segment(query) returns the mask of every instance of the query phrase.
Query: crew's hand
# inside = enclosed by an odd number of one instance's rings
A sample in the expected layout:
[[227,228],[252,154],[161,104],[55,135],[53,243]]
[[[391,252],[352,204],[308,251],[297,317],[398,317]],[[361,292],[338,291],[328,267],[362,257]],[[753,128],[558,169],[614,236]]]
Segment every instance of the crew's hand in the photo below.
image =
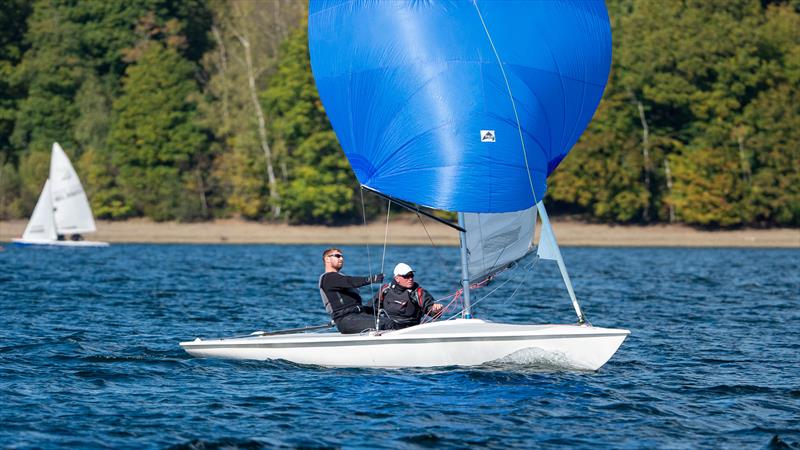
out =
[[431,306],[431,307],[429,311],[429,315],[435,315],[440,313],[443,309],[443,305],[441,304],[436,303]]
[[370,283],[373,284],[378,283],[382,283],[384,279],[384,274],[382,273],[372,275],[369,279]]

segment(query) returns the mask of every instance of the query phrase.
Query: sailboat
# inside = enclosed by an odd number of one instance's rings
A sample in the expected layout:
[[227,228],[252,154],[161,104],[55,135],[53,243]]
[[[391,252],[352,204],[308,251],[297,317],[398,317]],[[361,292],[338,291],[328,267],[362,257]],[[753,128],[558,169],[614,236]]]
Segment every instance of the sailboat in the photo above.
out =
[[[499,1],[355,2],[348,0],[311,0],[308,23],[311,64],[320,97],[342,147],[362,188],[386,198],[389,202],[420,212],[430,209],[457,212],[458,223],[447,223],[459,233],[461,269],[454,277],[460,281],[461,310],[449,320],[438,320],[396,331],[372,331],[357,335],[289,330],[225,339],[199,339],[179,344],[193,356],[264,360],[281,359],[303,364],[340,367],[418,367],[478,365],[529,353],[571,368],[597,370],[611,358],[629,334],[629,330],[591,326],[580,307],[542,200],[546,192],[546,180],[583,133],[599,103],[610,71],[611,39],[608,13],[602,0],[533,2],[517,0]],[[571,324],[533,324],[499,323],[472,316],[471,290],[505,275],[506,269],[535,252],[534,258],[556,261],[578,320]],[[542,223],[538,241],[534,240],[537,220]]]
[[52,147],[49,177],[46,181],[22,237],[12,241],[17,245],[35,245],[77,247],[108,247],[109,243],[83,240],[63,239],[67,235],[76,236],[97,231],[93,216],[85,191],[65,152],[57,142]]

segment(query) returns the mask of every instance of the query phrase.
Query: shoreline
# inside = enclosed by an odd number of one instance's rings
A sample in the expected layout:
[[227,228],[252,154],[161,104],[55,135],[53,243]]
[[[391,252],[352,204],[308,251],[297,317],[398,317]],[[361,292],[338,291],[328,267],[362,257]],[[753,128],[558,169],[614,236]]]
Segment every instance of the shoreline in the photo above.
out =
[[[387,231],[385,222],[374,222],[367,225],[355,225],[336,227],[305,225],[297,226],[275,223],[261,223],[236,219],[225,219],[196,223],[156,222],[146,219],[132,219],[125,221],[97,221],[98,232],[87,236],[87,240],[103,241],[112,243],[198,243],[239,244],[327,244],[335,245],[383,244],[386,235],[388,245],[430,245],[431,240],[437,245],[458,246],[458,235],[453,229],[426,220],[424,228],[417,219],[399,218],[392,220]],[[681,225],[611,225],[587,223],[556,218],[550,218],[560,246],[619,247],[679,247],[800,248],[800,229],[785,228],[771,229],[750,229],[715,231],[704,231]],[[9,242],[14,238],[21,236],[27,224],[26,220],[0,221],[0,242]]]

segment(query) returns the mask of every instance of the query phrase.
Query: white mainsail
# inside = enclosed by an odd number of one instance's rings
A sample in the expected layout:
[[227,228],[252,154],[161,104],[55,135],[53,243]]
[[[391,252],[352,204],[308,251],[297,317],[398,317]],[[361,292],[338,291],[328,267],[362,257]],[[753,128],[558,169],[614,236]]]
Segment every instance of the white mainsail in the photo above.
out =
[[45,183],[31,217],[23,234],[22,239],[29,241],[55,241],[57,238],[56,228],[54,220],[50,183],[49,178]]
[[71,164],[66,154],[58,143],[54,143],[52,149],[50,173],[52,200],[58,234],[67,234],[88,233],[97,231],[88,199],[78,176]]

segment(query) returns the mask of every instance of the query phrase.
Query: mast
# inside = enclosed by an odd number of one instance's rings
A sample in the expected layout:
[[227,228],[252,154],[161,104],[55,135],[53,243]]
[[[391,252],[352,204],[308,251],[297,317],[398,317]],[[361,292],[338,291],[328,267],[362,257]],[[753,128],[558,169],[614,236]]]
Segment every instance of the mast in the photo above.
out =
[[[540,242],[540,250],[539,254],[542,259],[549,259],[556,260],[576,313],[578,317],[578,322],[582,325],[586,323],[586,319],[579,305],[569,276],[566,269],[564,261],[554,235],[548,216],[544,207],[543,202],[537,202],[537,209],[542,221],[542,226]],[[543,241],[549,243],[549,248],[545,249],[541,249]]]
[[461,229],[459,233],[460,237],[461,264],[462,270],[462,277],[461,282],[464,298],[464,306],[462,316],[463,318],[468,319],[472,318],[471,311],[469,279],[468,265],[467,248],[466,233],[464,227],[464,213],[458,211],[458,224]]

